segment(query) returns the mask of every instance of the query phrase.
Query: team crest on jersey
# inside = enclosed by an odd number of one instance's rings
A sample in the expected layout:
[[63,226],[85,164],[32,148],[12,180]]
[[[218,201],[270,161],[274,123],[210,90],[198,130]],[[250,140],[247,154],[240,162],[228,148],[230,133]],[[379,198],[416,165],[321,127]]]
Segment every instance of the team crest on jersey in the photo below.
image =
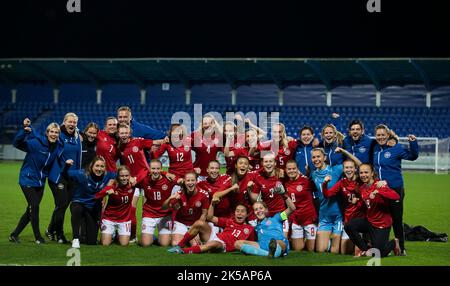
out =
[[188,205],[187,204],[186,202],[183,202],[183,205],[184,207]]
[[244,228],[244,232],[247,236],[249,234],[250,230],[248,228]]
[[391,157],[391,153],[390,152],[386,152],[384,155],[385,158],[387,159]]
[[299,192],[301,192],[303,189],[304,188],[300,185],[296,187],[296,190]]
[[107,138],[102,139],[106,142],[108,141]]
[[286,148],[284,150],[285,155],[290,155],[290,150]]
[[133,190],[131,189],[129,189],[128,192],[129,193],[133,192]]
[[164,191],[168,189],[168,187],[165,183],[163,186],[162,184],[162,190],[164,190]]
[[139,148],[137,146],[133,146],[132,151],[135,153],[139,152]]
[[199,201],[198,200],[195,204],[196,207],[200,207],[201,206],[201,202]]
[[184,151],[187,151],[185,152],[189,151],[189,146],[184,146]]
[[237,148],[241,148],[242,145],[240,143],[236,143],[235,146]]
[[362,145],[359,149],[360,154],[361,153],[365,153],[366,152],[366,148],[363,146]]
[[272,221],[271,223],[271,220],[267,220],[266,223],[267,226],[271,225]]

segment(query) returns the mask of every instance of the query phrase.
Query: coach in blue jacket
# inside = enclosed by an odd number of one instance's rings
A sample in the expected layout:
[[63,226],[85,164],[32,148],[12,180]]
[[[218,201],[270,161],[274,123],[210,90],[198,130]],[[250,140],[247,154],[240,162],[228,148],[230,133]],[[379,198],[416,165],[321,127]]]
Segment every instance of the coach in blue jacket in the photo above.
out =
[[49,169],[53,162],[62,155],[63,144],[58,141],[60,133],[60,129],[57,123],[51,123],[47,128],[44,136],[37,137],[32,134],[32,130],[30,126],[30,121],[27,117],[23,123],[24,129],[20,130],[14,139],[13,144],[16,148],[27,153],[20,171],[19,180],[19,184],[24,194],[28,204],[25,212],[20,219],[18,224],[14,231],[10,234],[9,241],[19,243],[19,235],[31,220],[31,223],[36,242],[40,244],[45,242],[41,235],[39,227],[39,206],[42,199],[46,180],[49,173]]
[[400,201],[392,201],[390,207],[393,220],[393,228],[396,239],[399,241],[401,251],[401,255],[406,255],[404,243],[403,214],[404,185],[401,167],[401,163],[402,159],[414,161],[418,158],[419,152],[419,148],[415,135],[409,135],[409,149],[405,148],[399,143],[391,147],[386,144],[389,138],[390,130],[386,125],[379,125],[375,127],[375,134],[377,143],[374,148],[373,157],[374,167],[380,179],[387,181],[389,187],[397,192],[400,196]]
[[81,165],[82,145],[77,127],[78,121],[78,116],[74,113],[67,113],[64,117],[63,124],[60,126],[61,132],[59,140],[64,143],[64,148],[62,156],[60,159],[55,161],[51,167],[49,178],[49,186],[52,192],[54,198],[55,206],[46,234],[49,239],[54,240],[56,234],[56,239],[58,243],[67,243],[63,230],[65,213],[71,201],[73,190],[73,186],[63,178],[61,174],[66,160],[70,159],[74,161],[73,165],[70,168],[70,170],[77,170],[81,169]]
[[132,131],[133,137],[140,137],[146,139],[151,139],[153,140],[162,139],[166,136],[163,132],[153,128],[149,126],[138,122],[132,118],[131,109],[127,106],[123,106],[118,108],[117,113],[118,124],[124,123],[131,127]]
[[357,157],[362,163],[370,163],[370,155],[376,142],[368,136],[369,135],[364,134],[364,123],[360,120],[352,120],[349,125],[349,135],[344,138],[343,144],[343,148],[353,155]]

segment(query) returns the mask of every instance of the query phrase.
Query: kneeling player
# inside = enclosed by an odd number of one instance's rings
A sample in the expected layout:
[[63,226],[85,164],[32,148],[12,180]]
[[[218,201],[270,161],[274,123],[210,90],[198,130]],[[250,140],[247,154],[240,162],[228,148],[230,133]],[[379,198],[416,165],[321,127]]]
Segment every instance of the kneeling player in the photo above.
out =
[[153,245],[155,229],[158,229],[158,242],[160,246],[169,246],[171,241],[171,210],[162,208],[163,203],[171,196],[172,192],[180,188],[174,185],[176,184],[167,178],[162,172],[162,165],[160,161],[154,158],[150,163],[150,171],[146,177],[142,181],[139,185],[140,188],[144,190],[144,198],[142,218],[142,225],[141,246],[148,246]]
[[113,239],[113,235],[117,229],[118,233],[118,239],[120,244],[124,246],[129,244],[131,232],[131,220],[130,216],[132,200],[139,197],[139,191],[134,189],[130,182],[130,172],[127,166],[120,166],[114,183],[110,186],[104,188],[95,195],[97,199],[103,198],[107,195],[109,196],[107,205],[103,214],[101,233],[101,239],[102,245],[110,245]]

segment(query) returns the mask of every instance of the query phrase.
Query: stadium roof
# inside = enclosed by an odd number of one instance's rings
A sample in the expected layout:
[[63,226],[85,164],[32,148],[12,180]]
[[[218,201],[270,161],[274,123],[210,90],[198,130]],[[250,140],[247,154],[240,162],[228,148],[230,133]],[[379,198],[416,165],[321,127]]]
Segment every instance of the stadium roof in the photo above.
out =
[[21,59],[0,59],[0,83],[12,86],[22,83],[47,83],[56,86],[67,83],[92,83],[99,87],[106,83],[134,83],[142,87],[156,83],[166,82],[171,83],[178,82],[190,86],[207,83],[226,83],[235,88],[242,85],[255,84],[275,84],[281,89],[291,85],[312,84],[323,84],[330,90],[340,85],[373,84],[377,90],[393,85],[423,84],[428,91],[437,87],[450,84],[450,58],[435,59],[411,58],[384,59],[364,58],[340,59],[316,59],[300,58],[290,59],[276,58],[270,59],[264,58],[139,58],[84,59],[80,58],[23,58]]

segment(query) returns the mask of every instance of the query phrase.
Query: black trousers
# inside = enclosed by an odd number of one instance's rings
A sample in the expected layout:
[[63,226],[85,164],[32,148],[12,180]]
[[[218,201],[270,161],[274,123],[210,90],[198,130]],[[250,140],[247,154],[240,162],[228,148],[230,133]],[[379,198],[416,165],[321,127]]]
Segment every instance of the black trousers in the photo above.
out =
[[400,195],[400,200],[396,201],[390,200],[390,210],[393,221],[392,227],[394,232],[395,237],[399,239],[400,250],[404,250],[405,248],[405,237],[403,219],[403,202],[405,194],[403,186],[399,188],[391,188],[395,191]]
[[32,226],[33,232],[36,240],[42,238],[39,227],[39,206],[43,196],[44,191],[44,187],[33,187],[21,186],[22,191],[24,194],[28,204],[25,212],[20,219],[16,228],[12,234],[16,236],[20,234],[30,221]]
[[[97,219],[97,227],[99,228],[101,225],[101,221],[100,221],[102,210],[102,202],[100,199],[93,208],[92,212]],[[80,243],[87,243],[87,237],[86,232],[87,234],[86,227],[86,218],[83,218],[81,221],[80,232]]]
[[51,233],[56,233],[57,237],[64,234],[63,230],[65,214],[68,207],[72,198],[73,184],[67,181],[62,177],[60,181],[57,185],[49,180],[49,186],[52,192],[54,200],[55,207],[47,230]]
[[346,232],[354,244],[360,249],[366,252],[369,248],[366,241],[361,237],[360,233],[367,233],[369,236],[373,248],[379,249],[381,257],[385,257],[393,250],[395,246],[395,242],[393,240],[389,241],[390,228],[377,228],[372,226],[369,221],[365,218],[354,218],[347,223],[344,228]]
[[87,207],[80,203],[72,202],[70,208],[72,216],[71,220],[73,235],[73,239],[80,239],[80,230],[82,221],[86,222],[85,223],[86,239],[86,244],[92,245],[97,244],[98,230],[98,212],[95,208],[91,209]]

